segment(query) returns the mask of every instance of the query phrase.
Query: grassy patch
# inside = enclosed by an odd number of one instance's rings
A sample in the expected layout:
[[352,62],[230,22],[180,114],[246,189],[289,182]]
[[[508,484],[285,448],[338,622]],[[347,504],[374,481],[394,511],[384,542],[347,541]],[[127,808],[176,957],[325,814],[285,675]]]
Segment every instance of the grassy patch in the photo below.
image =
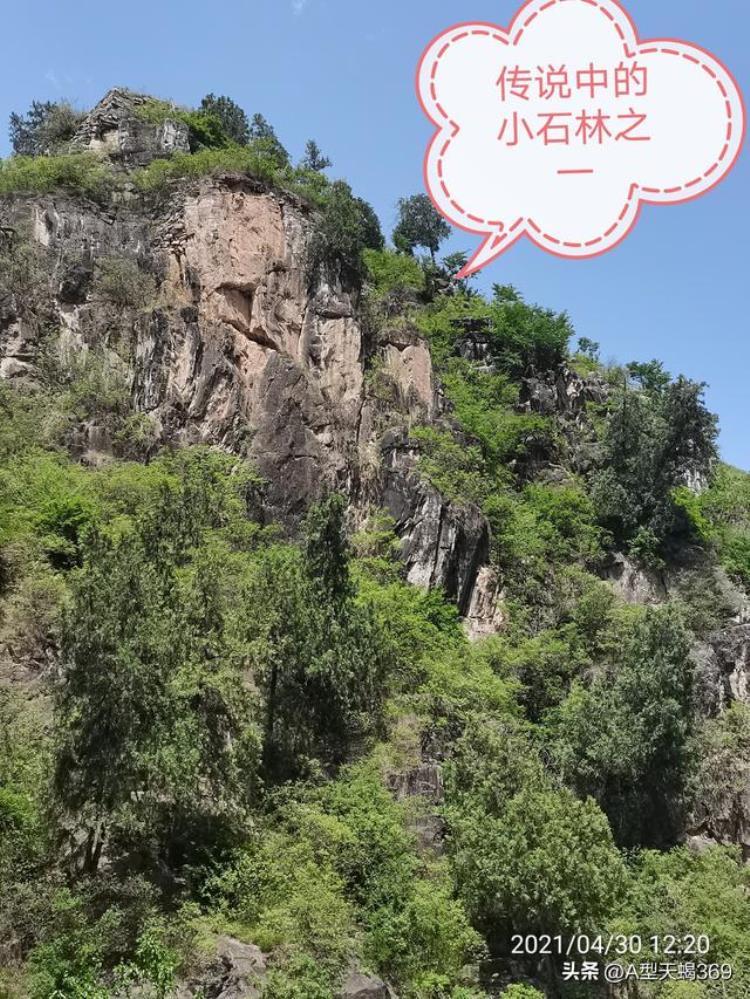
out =
[[109,165],[91,153],[82,152],[64,155],[31,157],[16,156],[0,161],[0,195],[19,193],[48,193],[55,190],[66,189],[97,199],[105,198],[116,187],[116,178]]
[[263,144],[245,146],[231,145],[221,148],[205,148],[193,153],[177,153],[169,159],[155,160],[132,175],[133,182],[141,192],[156,194],[165,193],[175,182],[228,173],[241,173],[278,188],[285,189],[319,205],[329,184],[325,177],[312,171],[281,166],[277,158],[270,154]]

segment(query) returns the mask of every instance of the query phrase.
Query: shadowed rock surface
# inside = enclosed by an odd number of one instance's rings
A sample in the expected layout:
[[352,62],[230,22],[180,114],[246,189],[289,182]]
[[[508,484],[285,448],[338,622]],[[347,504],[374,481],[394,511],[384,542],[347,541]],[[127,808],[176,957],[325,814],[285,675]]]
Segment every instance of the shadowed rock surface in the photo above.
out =
[[[309,206],[292,196],[271,191],[259,182],[232,174],[181,185],[168,199],[148,200],[126,190],[107,207],[63,194],[4,200],[0,220],[11,231],[28,230],[44,257],[39,293],[49,314],[52,350],[65,359],[99,348],[127,381],[134,406],[154,423],[158,442],[171,444],[206,443],[252,458],[265,482],[264,503],[267,516],[292,526],[327,489],[342,489],[362,508],[384,507],[395,519],[409,580],[419,586],[440,587],[468,614],[478,577],[489,556],[489,529],[479,510],[452,505],[419,475],[403,421],[429,420],[438,412],[437,391],[429,351],[415,331],[393,331],[376,344],[367,341],[355,289],[318,282],[311,288],[307,271],[307,248],[315,218]],[[51,342],[28,323],[11,300],[0,311],[0,371],[4,377],[32,380]],[[78,134],[81,142],[120,142],[141,97],[114,90],[89,115]],[[98,275],[103,261],[126,264],[149,279],[153,292],[138,306],[114,304],[102,295]],[[77,428],[76,452],[93,462],[105,460],[112,444],[103,428],[91,423]],[[397,394],[391,405],[374,398],[366,379],[368,358],[376,354]],[[489,627],[495,611],[484,612],[481,630]]]

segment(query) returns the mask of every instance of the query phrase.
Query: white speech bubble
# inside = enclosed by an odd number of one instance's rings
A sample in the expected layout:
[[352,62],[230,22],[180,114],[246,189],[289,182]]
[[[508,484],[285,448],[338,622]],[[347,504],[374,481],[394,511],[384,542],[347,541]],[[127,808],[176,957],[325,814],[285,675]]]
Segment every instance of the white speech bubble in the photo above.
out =
[[626,11],[612,0],[533,0],[523,6],[507,31],[489,23],[461,23],[440,34],[426,49],[418,68],[418,94],[424,111],[438,128],[425,157],[425,183],[435,207],[456,227],[485,236],[482,244],[461,273],[463,277],[487,265],[525,235],[547,252],[568,258],[587,258],[607,252],[624,239],[636,222],[642,203],[673,204],[691,200],[713,188],[733,167],[743,143],[746,121],[742,95],[730,72],[715,57],[695,45],[669,39],[641,41]]

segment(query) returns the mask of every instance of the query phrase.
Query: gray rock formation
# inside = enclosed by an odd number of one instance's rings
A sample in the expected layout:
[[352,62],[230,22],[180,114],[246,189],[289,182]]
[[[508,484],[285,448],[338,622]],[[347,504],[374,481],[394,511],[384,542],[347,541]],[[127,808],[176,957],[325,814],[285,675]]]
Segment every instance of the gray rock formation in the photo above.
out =
[[471,641],[478,641],[502,631],[506,618],[504,604],[504,597],[497,571],[486,565],[479,570],[468,610],[464,620],[464,627],[467,635]]
[[615,553],[601,571],[602,578],[609,582],[615,592],[620,599],[629,604],[656,605],[664,603],[668,598],[667,586],[662,574],[639,566],[626,556],[620,553]]
[[462,358],[487,368],[492,367],[491,337],[483,320],[477,319],[456,320],[456,326],[463,332],[456,344],[456,353]]
[[410,801],[412,806],[407,824],[416,838],[419,850],[424,853],[442,853],[446,828],[440,809],[444,801],[444,790],[442,768],[441,764],[433,760],[424,760],[417,765],[406,770],[389,774],[387,778],[387,786],[397,801]]
[[[750,861],[750,763],[745,746],[726,742],[723,753],[698,762],[707,768],[699,783],[700,790],[693,804],[687,824],[687,844],[697,851],[716,844],[740,846],[746,861]],[[735,702],[750,705],[750,624],[744,623],[717,631],[693,649],[693,657],[696,667],[696,697],[699,710],[708,719],[707,726],[724,724],[718,718]]]
[[168,157],[177,152],[189,152],[189,130],[187,125],[176,116],[157,122],[149,121],[138,112],[152,100],[146,95],[135,93],[123,88],[113,88],[89,113],[80,125],[72,142],[73,147],[103,154],[107,156],[115,163],[128,168],[143,166],[155,159]]
[[745,790],[710,803],[701,803],[692,817],[685,843],[692,849],[698,852],[717,845],[730,846],[738,846],[746,863],[750,860],[750,772],[747,777]]
[[[396,522],[411,583],[444,589],[466,614],[471,607],[477,575],[489,558],[489,528],[479,510],[454,506],[421,478],[405,425],[430,419],[437,410],[437,393],[428,349],[413,330],[392,330],[377,344],[367,343],[354,293],[344,287],[309,286],[305,255],[315,218],[305,204],[243,176],[229,175],[181,185],[166,202],[146,200],[127,190],[106,207],[64,194],[2,199],[0,223],[11,231],[29,230],[44,259],[44,286],[38,297],[48,297],[59,362],[64,365],[95,350],[127,381],[134,406],[152,421],[157,442],[210,444],[252,458],[265,481],[266,514],[292,526],[325,489],[344,489],[356,504],[386,507]],[[0,304],[0,375],[33,379],[43,339],[12,303]],[[81,126],[80,141],[98,141],[115,130],[120,141],[136,96],[112,92]],[[147,302],[108,302],[99,274],[104,263],[129,268],[151,285]],[[103,461],[111,445],[105,429],[92,423],[75,429],[75,450],[89,461]],[[366,377],[366,361],[375,351],[396,395],[386,404],[374,397]]]
[[245,944],[229,936],[219,936],[216,941],[216,956],[201,973],[194,978],[182,983],[177,990],[177,999],[190,999],[195,996],[210,997],[214,999],[259,999],[267,970],[266,956],[259,948],[252,944]]
[[364,974],[354,968],[348,974],[340,990],[337,995],[337,999],[396,999],[395,995],[383,981],[376,977]]
[[398,392],[397,404],[399,409],[407,413],[412,420],[430,420],[437,412],[437,389],[429,349],[424,341],[414,329],[388,329],[381,335],[380,340],[385,370],[392,380]]
[[750,624],[741,624],[719,631],[710,637],[706,646],[708,654],[703,666],[714,678],[712,685],[717,693],[717,702],[715,707],[721,710],[734,700],[750,705]]
[[429,483],[422,478],[417,469],[418,454],[411,448],[406,434],[394,431],[385,434],[382,445],[381,495],[383,505],[395,521],[397,532],[402,539],[402,554],[407,567],[407,578],[412,584],[426,588],[441,587],[448,596],[455,599],[463,616],[469,610],[479,571],[489,561],[490,541],[488,524],[478,508],[457,506],[448,501]]
[[599,375],[581,376],[567,366],[562,366],[556,371],[539,373],[533,372],[523,380],[519,404],[520,410],[545,415],[578,418],[584,413],[587,405],[591,403],[603,404],[609,396],[609,386]]

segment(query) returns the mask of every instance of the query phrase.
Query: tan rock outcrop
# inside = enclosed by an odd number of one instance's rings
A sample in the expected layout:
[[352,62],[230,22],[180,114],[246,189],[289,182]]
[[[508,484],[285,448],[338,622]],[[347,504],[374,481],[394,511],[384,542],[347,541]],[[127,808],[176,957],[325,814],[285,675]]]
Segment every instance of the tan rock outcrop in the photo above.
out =
[[[158,443],[206,443],[251,458],[263,479],[265,513],[291,526],[326,489],[345,489],[354,505],[388,508],[396,523],[410,580],[420,585],[442,587],[464,612],[470,606],[477,570],[488,558],[488,528],[480,511],[453,506],[421,479],[402,426],[431,420],[436,411],[436,390],[429,350],[414,329],[391,330],[376,343],[366,343],[355,290],[308,278],[307,247],[316,221],[309,206],[244,175],[229,174],[181,184],[169,197],[142,198],[130,190],[105,206],[64,194],[4,200],[0,205],[0,223],[14,227],[26,220],[44,259],[61,364],[69,364],[75,354],[95,349],[113,361],[122,354],[134,408],[150,417]],[[0,375],[32,375],[42,341],[9,306],[6,321],[0,317]],[[97,283],[102,261],[122,262],[147,276],[153,301],[108,304]],[[119,99],[99,110],[84,131],[90,136],[118,128],[128,116]],[[94,424],[76,430],[76,453],[102,458],[108,440]],[[364,368],[375,359],[396,397],[382,398],[367,382]]]

